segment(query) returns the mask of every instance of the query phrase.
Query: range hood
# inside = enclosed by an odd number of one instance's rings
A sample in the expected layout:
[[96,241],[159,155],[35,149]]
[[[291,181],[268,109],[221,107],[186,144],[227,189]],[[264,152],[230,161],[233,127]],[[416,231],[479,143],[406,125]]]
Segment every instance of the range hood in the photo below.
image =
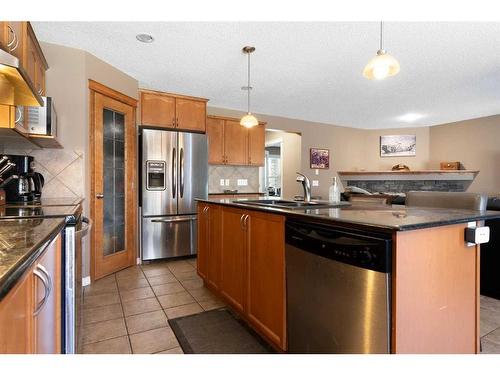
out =
[[36,91],[30,79],[27,74],[21,66],[18,58],[0,49],[0,104],[4,105],[19,106],[43,106],[43,99]]

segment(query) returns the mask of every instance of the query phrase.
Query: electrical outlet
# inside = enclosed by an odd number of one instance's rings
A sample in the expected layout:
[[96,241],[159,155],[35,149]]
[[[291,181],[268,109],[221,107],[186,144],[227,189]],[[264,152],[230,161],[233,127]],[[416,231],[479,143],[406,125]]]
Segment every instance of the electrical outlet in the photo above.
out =
[[240,186],[247,186],[248,184],[248,180],[246,179],[238,179],[237,181],[237,185]]
[[220,186],[225,186],[225,180],[224,179],[220,179]]
[[315,187],[319,186],[319,180],[312,180],[312,186]]
[[225,185],[228,186],[230,185],[230,179],[225,179]]
[[315,175],[319,175],[319,169],[315,169]]

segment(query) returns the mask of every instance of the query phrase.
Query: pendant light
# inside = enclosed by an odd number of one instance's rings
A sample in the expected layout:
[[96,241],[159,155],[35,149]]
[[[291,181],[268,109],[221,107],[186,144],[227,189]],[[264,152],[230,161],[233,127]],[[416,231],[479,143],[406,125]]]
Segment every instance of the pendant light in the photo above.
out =
[[377,52],[377,55],[368,62],[363,71],[364,77],[371,80],[375,79],[380,80],[387,78],[389,76],[393,76],[397,74],[400,70],[400,66],[398,61],[392,56],[386,53],[386,52],[383,48],[383,22],[380,22],[380,48]]
[[247,90],[247,114],[241,118],[240,123],[243,126],[247,128],[251,128],[258,125],[258,121],[256,117],[251,114],[250,109],[250,91],[252,90],[252,86],[250,84],[250,54],[255,51],[255,47],[245,46],[242,50],[248,57],[248,85],[243,87],[242,86],[242,90]]

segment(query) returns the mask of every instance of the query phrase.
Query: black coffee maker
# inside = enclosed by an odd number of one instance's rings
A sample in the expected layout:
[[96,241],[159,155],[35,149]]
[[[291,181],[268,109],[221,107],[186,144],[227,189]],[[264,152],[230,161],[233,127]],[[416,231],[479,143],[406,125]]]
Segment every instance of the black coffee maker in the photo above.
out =
[[4,180],[3,188],[5,191],[6,199],[7,203],[27,202],[40,201],[42,193],[42,189],[44,184],[44,177],[39,173],[34,171],[34,157],[23,155],[5,155],[9,160],[10,162],[15,164],[3,178]]

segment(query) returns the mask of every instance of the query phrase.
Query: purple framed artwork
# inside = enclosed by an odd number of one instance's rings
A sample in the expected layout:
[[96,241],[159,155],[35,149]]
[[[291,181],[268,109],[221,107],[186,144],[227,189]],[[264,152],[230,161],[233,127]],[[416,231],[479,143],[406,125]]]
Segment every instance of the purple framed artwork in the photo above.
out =
[[313,169],[329,169],[329,149],[311,148],[310,151],[310,168]]

